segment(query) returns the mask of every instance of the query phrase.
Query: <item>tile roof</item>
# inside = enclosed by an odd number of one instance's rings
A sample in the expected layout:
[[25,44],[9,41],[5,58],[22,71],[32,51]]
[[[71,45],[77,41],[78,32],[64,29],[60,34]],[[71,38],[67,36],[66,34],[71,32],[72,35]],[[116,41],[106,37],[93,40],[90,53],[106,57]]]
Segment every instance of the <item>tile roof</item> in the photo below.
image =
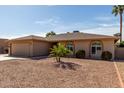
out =
[[116,39],[114,40],[119,39],[117,37],[113,36],[102,35],[94,34],[84,33],[78,32],[74,32],[76,33],[69,33],[59,34],[52,36],[47,37],[43,37],[32,35],[18,38],[13,39],[10,41],[17,40],[31,40],[32,39],[46,41],[52,41],[50,42],[54,41],[52,42],[56,41],[60,41],[73,40],[80,40],[95,39],[106,39],[107,38]]
[[0,42],[8,42],[10,40],[6,39],[0,38]]
[[7,40],[9,39],[0,38],[0,40]]
[[13,39],[11,39],[11,41],[16,40],[33,40],[31,39],[38,40],[48,41],[43,37],[33,35],[29,35],[29,36],[22,37]]
[[52,36],[45,38],[49,41],[60,41],[73,40],[80,40],[93,39],[103,39],[108,38],[119,39],[117,37],[113,36],[102,35],[94,34],[84,33],[78,32],[74,32],[76,33],[70,33],[60,34]]

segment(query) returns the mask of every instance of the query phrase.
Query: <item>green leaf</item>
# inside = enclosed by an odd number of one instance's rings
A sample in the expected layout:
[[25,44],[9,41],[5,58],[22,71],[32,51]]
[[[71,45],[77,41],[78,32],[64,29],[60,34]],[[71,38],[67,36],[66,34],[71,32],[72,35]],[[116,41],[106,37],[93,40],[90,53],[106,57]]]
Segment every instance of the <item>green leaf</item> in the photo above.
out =
[[58,60],[57,56],[58,57],[61,58],[59,57],[64,57],[73,52],[69,50],[70,49],[65,48],[63,44],[59,43],[55,46],[54,45],[52,49],[51,47],[50,55],[56,57],[56,60],[57,58]]

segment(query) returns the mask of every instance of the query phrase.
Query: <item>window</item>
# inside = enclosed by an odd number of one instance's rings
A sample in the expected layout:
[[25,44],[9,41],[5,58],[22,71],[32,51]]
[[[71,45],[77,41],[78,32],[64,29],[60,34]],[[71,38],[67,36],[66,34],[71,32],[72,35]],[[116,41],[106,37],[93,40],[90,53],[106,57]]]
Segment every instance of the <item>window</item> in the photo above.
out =
[[95,48],[96,47],[92,47],[92,54],[95,54],[96,53]]
[[74,47],[73,42],[67,42],[66,47],[67,48],[72,51],[73,51]]
[[97,47],[97,50],[101,50],[101,47]]
[[97,52],[102,50],[102,46],[101,42],[98,41],[94,41],[96,42],[93,42],[91,48],[92,54],[97,54]]

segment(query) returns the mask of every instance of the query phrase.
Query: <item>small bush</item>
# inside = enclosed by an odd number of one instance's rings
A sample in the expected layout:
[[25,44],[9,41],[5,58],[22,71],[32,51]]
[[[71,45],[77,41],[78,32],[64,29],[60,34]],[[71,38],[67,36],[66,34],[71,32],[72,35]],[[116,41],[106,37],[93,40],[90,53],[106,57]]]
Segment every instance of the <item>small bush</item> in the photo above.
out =
[[121,43],[120,41],[119,47],[124,47],[124,41],[122,41]]
[[70,49],[65,48],[63,44],[59,43],[56,45],[52,47],[54,48],[51,48],[50,55],[51,56],[56,57],[56,61],[59,62],[61,62],[61,59],[60,61],[61,57],[64,57],[72,52],[73,51],[68,50]]
[[101,57],[103,60],[111,60],[112,58],[112,53],[108,51],[103,51]]
[[85,51],[83,50],[78,50],[76,53],[76,58],[85,58]]

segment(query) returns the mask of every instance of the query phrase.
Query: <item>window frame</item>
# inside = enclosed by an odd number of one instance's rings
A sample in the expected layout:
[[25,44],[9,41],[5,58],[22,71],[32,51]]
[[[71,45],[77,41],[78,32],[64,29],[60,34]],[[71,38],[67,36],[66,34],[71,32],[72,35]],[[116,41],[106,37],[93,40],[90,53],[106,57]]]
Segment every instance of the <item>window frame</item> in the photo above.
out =
[[72,51],[74,51],[74,45],[73,41],[68,41],[66,44],[66,48]]
[[[99,41],[95,41],[91,43],[91,54],[97,54],[97,51],[102,51],[102,43]],[[93,50],[93,46],[95,50],[93,51],[95,52],[93,52],[92,48]]]

